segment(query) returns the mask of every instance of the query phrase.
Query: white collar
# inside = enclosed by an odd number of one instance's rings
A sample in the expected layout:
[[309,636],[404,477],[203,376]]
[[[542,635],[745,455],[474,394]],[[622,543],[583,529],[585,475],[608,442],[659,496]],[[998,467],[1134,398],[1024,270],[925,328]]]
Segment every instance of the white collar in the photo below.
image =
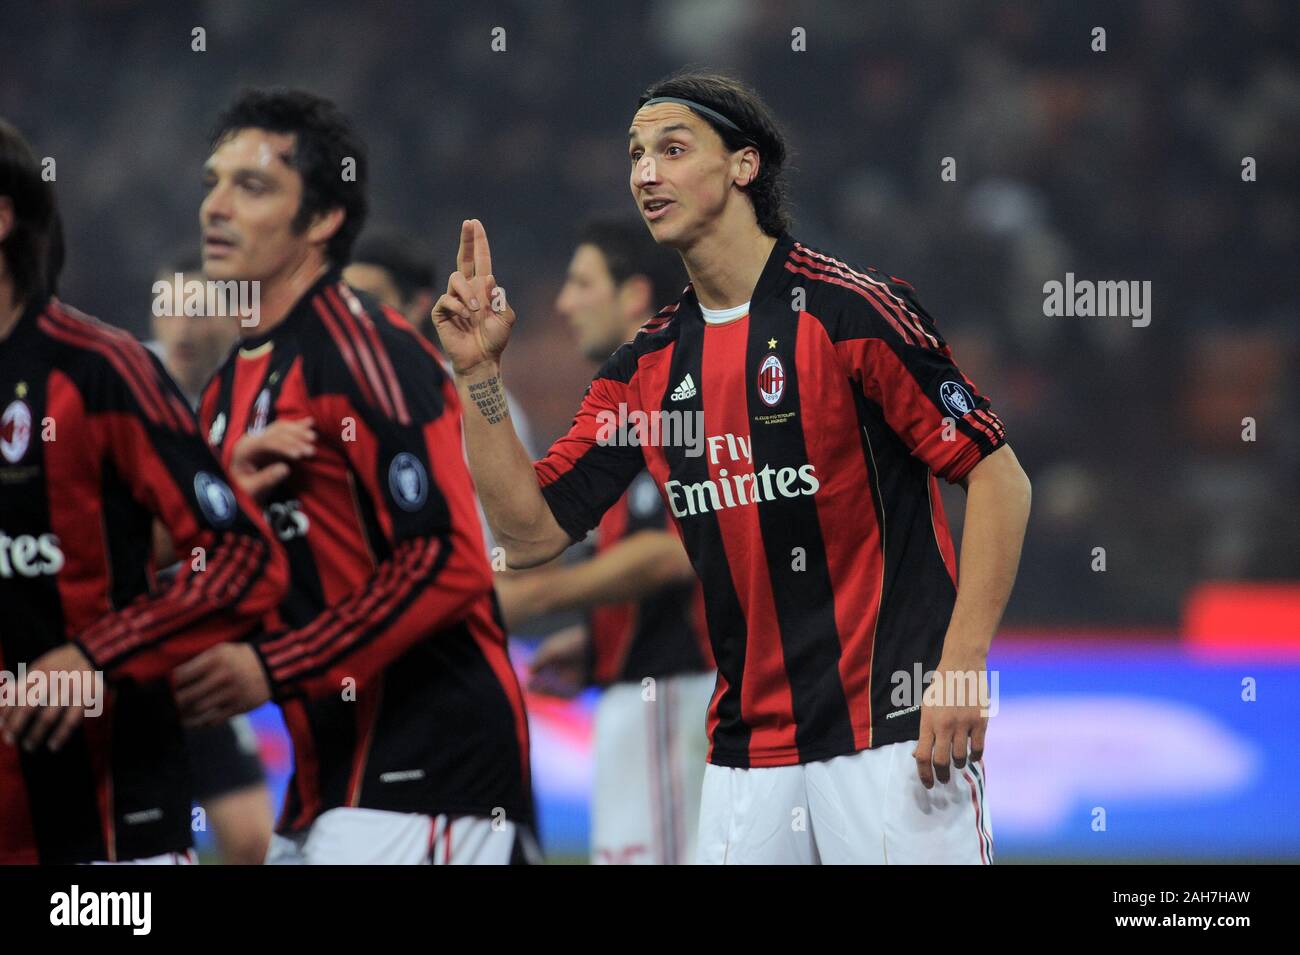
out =
[[747,315],[750,309],[751,302],[748,301],[740,305],[725,309],[718,310],[706,308],[701,303],[700,308],[704,320],[707,324],[714,325],[726,324]]

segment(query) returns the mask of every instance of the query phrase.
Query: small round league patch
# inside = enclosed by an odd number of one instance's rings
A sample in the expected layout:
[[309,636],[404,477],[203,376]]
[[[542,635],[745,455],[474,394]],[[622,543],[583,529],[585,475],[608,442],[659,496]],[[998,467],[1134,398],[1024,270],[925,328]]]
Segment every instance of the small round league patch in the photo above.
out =
[[389,484],[390,492],[396,504],[404,510],[412,512],[419,510],[426,501],[428,493],[428,475],[421,461],[413,453],[401,452],[394,457],[389,467]]
[[218,528],[224,528],[231,525],[237,512],[236,500],[229,486],[221,479],[205,471],[199,471],[194,478],[194,489],[197,502],[202,512],[212,526]]

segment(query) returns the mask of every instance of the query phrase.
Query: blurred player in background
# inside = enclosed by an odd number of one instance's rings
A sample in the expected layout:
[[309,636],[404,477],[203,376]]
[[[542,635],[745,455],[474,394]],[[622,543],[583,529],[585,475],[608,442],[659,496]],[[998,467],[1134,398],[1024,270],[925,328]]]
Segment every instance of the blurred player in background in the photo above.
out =
[[[592,559],[498,577],[498,592],[508,612],[526,618],[570,610],[588,611],[588,628],[569,628],[546,639],[532,660],[535,691],[593,683],[604,688],[594,718],[595,765],[591,833],[593,863],[681,864],[693,861],[707,742],[703,717],[715,680],[699,585],[679,537],[669,524],[652,476],[643,470],[599,522]],[[677,297],[686,283],[679,259],[671,250],[658,246],[637,220],[594,221],[582,231],[555,309],[571,326],[583,355],[598,366],[656,313],[657,304]]]
[[[486,233],[477,219],[463,224],[457,270],[435,308],[435,321],[468,408],[465,439],[480,498],[512,566],[534,566],[586,536],[644,468],[651,472],[703,584],[709,633],[720,674],[707,717],[711,742],[701,806],[698,860],[705,863],[990,862],[992,857],[982,771],[988,696],[927,696],[919,684],[898,701],[898,676],[933,672],[933,687],[987,685],[987,652],[1013,583],[1029,509],[1029,484],[986,397],[963,374],[909,284],[875,270],[861,271],[790,236],[781,174],[787,146],[768,108],[752,90],[727,76],[702,72],[671,77],[642,94],[627,137],[631,192],[654,239],[680,253],[692,285],[604,363],[589,387],[571,429],[535,467],[512,434],[501,396],[501,357],[516,317],[496,285]],[[967,491],[961,586],[935,475]]]
[[[272,800],[259,755],[256,735],[248,716],[240,715],[212,727],[192,728],[186,731],[196,799],[203,808],[221,860],[229,864],[260,864],[265,858],[273,828]],[[239,316],[234,314],[177,314],[173,303],[184,300],[186,285],[204,282],[201,259],[195,253],[180,256],[155,277],[155,304],[149,324],[154,338],[145,345],[156,354],[192,409],[196,408],[203,389],[239,339]],[[161,525],[155,523],[155,536],[161,536],[155,555],[160,577],[175,572],[174,550]]]
[[432,251],[416,236],[393,229],[373,229],[364,233],[357,241],[352,260],[343,271],[343,278],[354,289],[367,292],[384,304],[396,310],[423,336],[437,346],[437,338],[430,316],[432,306],[437,297],[436,268]]
[[[157,361],[131,336],[78,312],[54,298],[64,252],[54,194],[26,143],[12,127],[0,120],[0,487],[0,600],[6,619],[0,634],[0,668],[12,672],[26,666],[29,678],[80,680],[79,696],[49,696],[41,707],[0,699],[0,863],[191,862],[191,773],[169,676],[175,666],[218,642],[248,636],[286,590],[286,563],[250,500],[230,487],[184,402]],[[186,561],[166,585],[154,579],[150,564],[153,521],[160,521]],[[107,676],[109,690],[87,698],[97,676]]]
[[[304,91],[252,89],[219,118],[204,171],[205,197],[200,210],[206,278],[260,282],[260,315],[204,393],[200,417],[209,440],[236,475],[261,496],[290,560],[291,588],[267,634],[252,645],[204,655],[177,673],[179,696],[187,716],[206,724],[274,698],[281,706],[294,746],[295,770],[268,863],[505,863],[535,860],[527,720],[497,611],[462,445],[459,402],[435,352],[399,315],[340,280],[367,209],[365,147],[334,104]],[[225,706],[210,706],[220,687],[226,687]]]

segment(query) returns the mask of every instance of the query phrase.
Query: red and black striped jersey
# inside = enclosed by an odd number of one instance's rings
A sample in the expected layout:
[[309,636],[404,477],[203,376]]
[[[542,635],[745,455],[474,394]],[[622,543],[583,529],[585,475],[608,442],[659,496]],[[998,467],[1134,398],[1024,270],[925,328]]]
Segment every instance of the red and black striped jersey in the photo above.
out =
[[[588,614],[589,634],[588,671],[594,684],[603,685],[712,670],[713,661],[704,618],[703,596],[698,580],[683,584],[669,585],[639,601],[595,607]],[[600,554],[632,535],[645,530],[664,531],[671,528],[654,480],[648,472],[642,471],[602,518],[597,528],[596,553]]]
[[206,388],[199,414],[210,441],[228,464],[240,436],[258,432],[277,419],[314,418],[318,441],[314,455],[298,464],[265,504],[269,522],[289,557],[291,589],[258,647],[293,741],[295,768],[280,825],[282,831],[299,831],[326,809],[350,806],[405,812],[489,815],[503,810],[510,818],[531,823],[529,744],[523,697],[510,662],[463,448],[458,397],[435,352],[399,315],[347,287],[333,271],[313,286],[280,324],[265,333],[244,339]]
[[558,522],[576,541],[586,534],[644,466],[653,475],[704,587],[707,623],[720,678],[708,712],[711,762],[734,767],[781,765],[824,759],[919,736],[919,708],[892,703],[893,674],[931,671],[938,662],[956,594],[956,560],[935,477],[956,483],[1005,440],[1004,428],[977,387],[957,369],[949,347],[907,283],[872,269],[857,270],[784,234],[777,241],[754,289],[748,314],[727,324],[706,324],[692,288],[613,354],[592,380],[571,429],[535,467],[545,497]]
[[[217,642],[248,636],[283,595],[287,581],[286,564],[253,503],[227,483],[220,465],[201,437],[192,413],[156,359],[129,335],[52,299],[29,307],[0,347],[0,666],[11,674],[67,641],[76,643],[108,682],[103,713],[88,718],[59,752],[30,751],[0,744],[0,862],[72,863],[137,858],[184,850],[191,845],[191,790],[186,749],[168,675],[175,666]],[[164,524],[182,560],[180,572],[165,586],[155,580],[150,562],[154,519]]]

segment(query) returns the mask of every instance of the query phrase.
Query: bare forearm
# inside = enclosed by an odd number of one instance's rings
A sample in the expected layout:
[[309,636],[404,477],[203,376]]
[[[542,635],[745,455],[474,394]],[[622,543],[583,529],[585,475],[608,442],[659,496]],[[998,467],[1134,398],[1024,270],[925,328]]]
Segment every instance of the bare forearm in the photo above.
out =
[[1015,581],[1031,503],[1031,484],[1008,446],[983,460],[970,474],[966,485],[967,496],[956,602],[944,645],[943,656],[952,662],[978,661],[986,657]]
[[670,531],[644,530],[634,534],[589,560],[541,572],[536,582],[539,613],[589,609],[598,606],[640,600],[671,584],[683,583],[694,579],[694,572],[680,540]]
[[569,543],[568,536],[560,529],[542,495],[528,453],[516,435],[510,418],[498,364],[485,364],[464,375],[456,375],[456,385],[464,410],[464,429],[468,461],[484,511],[498,543],[506,549],[507,561],[513,567],[535,566],[556,555]]

